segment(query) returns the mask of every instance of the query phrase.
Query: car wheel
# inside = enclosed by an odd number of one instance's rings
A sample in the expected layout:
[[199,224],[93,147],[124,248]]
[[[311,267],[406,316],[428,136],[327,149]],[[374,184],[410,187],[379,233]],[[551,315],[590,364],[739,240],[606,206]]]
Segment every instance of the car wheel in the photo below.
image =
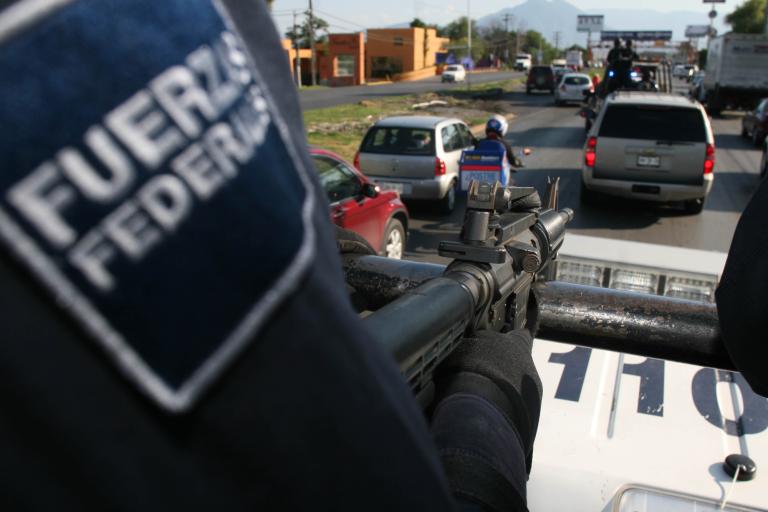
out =
[[443,213],[449,214],[452,213],[455,207],[456,195],[456,181],[454,181],[440,202],[440,206]]
[[526,94],[529,95],[531,94],[531,90],[530,88],[526,88]]
[[749,135],[747,128],[743,125],[742,124],[741,135],[741,136],[747,138]]
[[702,212],[704,205],[704,198],[699,198],[691,200],[685,202],[684,206],[687,213],[692,214],[699,214]]
[[400,220],[393,218],[389,222],[385,231],[383,242],[383,256],[394,259],[402,259],[405,247],[406,236],[404,226]]

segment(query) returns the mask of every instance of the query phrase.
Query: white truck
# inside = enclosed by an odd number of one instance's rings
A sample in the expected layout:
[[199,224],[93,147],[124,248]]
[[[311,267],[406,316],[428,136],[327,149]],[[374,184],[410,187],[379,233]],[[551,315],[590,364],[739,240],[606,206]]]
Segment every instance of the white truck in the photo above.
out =
[[566,54],[566,61],[567,67],[575,71],[581,71],[584,66],[583,59],[583,55],[582,51],[578,50],[569,50]]
[[520,53],[516,55],[515,68],[518,71],[529,71],[532,65],[532,55],[527,53]]
[[768,36],[761,34],[744,34],[731,33],[712,39],[709,45],[705,78],[702,84],[702,95],[705,99],[705,103],[710,114],[717,115],[725,108],[753,109],[761,98],[768,96]]

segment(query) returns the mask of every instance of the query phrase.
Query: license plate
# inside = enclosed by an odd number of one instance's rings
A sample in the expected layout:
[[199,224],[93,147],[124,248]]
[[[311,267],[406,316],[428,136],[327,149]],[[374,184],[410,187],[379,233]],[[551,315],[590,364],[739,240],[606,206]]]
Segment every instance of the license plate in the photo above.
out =
[[389,182],[377,182],[377,185],[383,190],[395,191],[401,194],[410,194],[412,190],[412,185],[408,184]]
[[660,167],[660,157],[656,156],[645,156],[641,155],[637,157],[637,165],[641,167]]

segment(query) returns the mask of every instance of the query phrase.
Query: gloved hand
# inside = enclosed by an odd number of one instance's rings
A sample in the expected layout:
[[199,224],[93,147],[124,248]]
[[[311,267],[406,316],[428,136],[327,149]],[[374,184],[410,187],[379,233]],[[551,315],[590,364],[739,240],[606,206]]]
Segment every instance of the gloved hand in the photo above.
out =
[[525,510],[525,483],[531,468],[532,451],[539,420],[542,389],[540,380],[531,356],[532,338],[527,330],[520,330],[505,334],[482,331],[474,338],[465,340],[435,371],[436,405],[432,417],[432,429],[452,489],[459,498],[481,504],[489,510]]

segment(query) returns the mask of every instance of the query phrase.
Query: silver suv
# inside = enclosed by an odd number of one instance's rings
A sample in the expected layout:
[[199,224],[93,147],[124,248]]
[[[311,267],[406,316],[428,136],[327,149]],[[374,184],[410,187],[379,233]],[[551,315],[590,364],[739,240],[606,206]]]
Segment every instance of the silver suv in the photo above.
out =
[[459,163],[462,151],[473,146],[475,140],[466,124],[458,119],[427,116],[393,117],[381,120],[369,129],[360,147],[355,164],[364,174],[382,188],[399,191],[403,199],[419,199],[440,201],[442,209],[447,213],[454,209],[459,173]]
[[700,213],[713,184],[715,159],[714,138],[708,117],[699,103],[678,95],[634,92],[619,92],[608,97],[588,134],[582,176],[582,200],[587,201],[595,198],[595,192],[658,202],[682,202],[689,213]]

